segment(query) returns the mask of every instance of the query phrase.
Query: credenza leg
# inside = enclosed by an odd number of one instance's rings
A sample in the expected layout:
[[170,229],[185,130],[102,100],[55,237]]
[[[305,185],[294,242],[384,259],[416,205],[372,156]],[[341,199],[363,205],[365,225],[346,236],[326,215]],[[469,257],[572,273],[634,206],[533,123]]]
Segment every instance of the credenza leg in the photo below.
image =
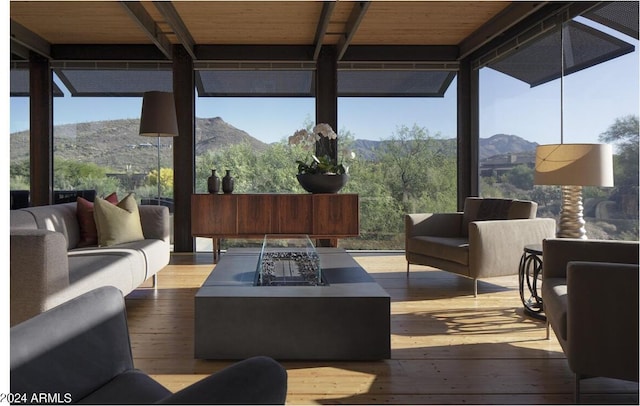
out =
[[212,237],[212,244],[213,258],[213,262],[216,263],[218,262],[220,252],[219,251],[219,239],[215,237]]

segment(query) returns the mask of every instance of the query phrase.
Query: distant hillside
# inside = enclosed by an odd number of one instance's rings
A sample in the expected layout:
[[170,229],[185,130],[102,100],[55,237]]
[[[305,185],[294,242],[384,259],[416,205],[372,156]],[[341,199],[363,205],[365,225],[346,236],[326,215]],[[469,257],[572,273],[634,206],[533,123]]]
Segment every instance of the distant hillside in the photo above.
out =
[[[127,171],[140,172],[157,165],[157,137],[143,137],[138,134],[139,126],[139,119],[124,119],[61,125],[55,127],[55,155],[63,158],[95,163],[117,173],[122,173]],[[198,154],[223,148],[236,144],[246,142],[259,150],[266,148],[266,144],[228,123],[218,116],[213,118],[197,118],[195,151]],[[494,156],[535,151],[536,144],[514,135],[498,134],[491,137],[480,139],[480,161]],[[10,158],[13,163],[28,158],[28,131],[10,134]],[[360,157],[366,159],[374,159],[376,154],[389,141],[376,141],[355,139],[354,152]],[[169,166],[173,144],[173,137],[160,138],[162,166]],[[446,154],[455,154],[456,139],[441,139],[439,149]]]
[[[479,145],[479,157],[481,161],[494,156],[508,154],[529,152],[533,152],[538,144],[534,142],[530,142],[514,135],[497,134],[487,138],[480,138]],[[354,149],[359,156],[368,159],[373,159],[378,151],[384,148],[386,141],[381,141],[363,140],[359,139],[355,141]],[[456,143],[456,139],[440,139],[442,152],[455,154]]]
[[[99,165],[108,167],[115,172],[125,172],[128,166],[135,173],[157,165],[157,137],[144,137],[139,135],[139,119],[122,119],[105,121],[60,125],[55,127],[55,143],[54,147],[56,155],[65,159],[72,159],[84,162],[93,162]],[[224,148],[230,145],[247,142],[257,149],[266,148],[266,144],[252,137],[245,132],[227,123],[219,117],[213,118],[197,118],[196,144],[195,149],[198,154],[211,150]],[[25,159],[29,156],[28,131],[10,134],[10,158],[12,162]],[[161,160],[164,166],[168,166],[172,155],[173,138],[163,136],[160,140],[161,150]]]

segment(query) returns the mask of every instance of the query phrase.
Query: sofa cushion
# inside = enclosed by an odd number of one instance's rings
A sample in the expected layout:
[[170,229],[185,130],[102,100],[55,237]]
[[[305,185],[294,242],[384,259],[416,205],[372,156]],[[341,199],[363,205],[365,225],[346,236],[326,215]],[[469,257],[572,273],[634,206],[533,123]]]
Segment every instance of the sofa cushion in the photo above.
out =
[[449,261],[458,263],[462,265],[468,265],[469,261],[469,244],[467,238],[438,237],[434,236],[417,236],[409,239],[407,243],[407,249],[411,252],[416,252],[422,255],[434,257]]
[[97,197],[94,204],[94,214],[98,235],[98,242],[99,246],[109,246],[144,239],[138,207],[133,195],[129,194],[121,201],[116,205],[109,203],[105,200]]
[[134,290],[145,279],[146,269],[146,263],[143,253],[135,250],[119,248],[106,247],[100,248],[79,249],[70,251],[68,255],[69,269],[69,288],[63,294],[73,297],[88,291],[97,286],[114,286],[121,290],[125,295]]
[[76,248],[80,237],[79,228],[76,212],[76,202],[68,203],[50,205],[29,207],[21,210],[27,211],[32,214],[35,219],[38,229],[43,229],[60,232],[64,235],[67,241],[67,249],[71,249]]
[[170,247],[168,241],[166,241],[155,239],[146,239],[112,246],[111,248],[115,249],[119,248],[135,250],[142,253],[146,263],[145,270],[146,272],[134,275],[137,278],[143,278],[139,280],[134,279],[134,282],[141,283],[158,272],[166,266],[170,259]]
[[[77,204],[76,211],[80,232],[80,239],[77,246],[80,247],[94,246],[98,244],[98,238],[96,225],[94,217],[94,203],[82,197],[78,197],[76,204]],[[118,199],[115,191],[103,199],[113,204],[118,204]]]

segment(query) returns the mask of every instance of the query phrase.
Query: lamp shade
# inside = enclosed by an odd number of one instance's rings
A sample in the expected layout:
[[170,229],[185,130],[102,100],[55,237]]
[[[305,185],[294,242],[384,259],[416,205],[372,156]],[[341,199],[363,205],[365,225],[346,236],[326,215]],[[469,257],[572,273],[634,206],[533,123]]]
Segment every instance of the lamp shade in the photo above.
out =
[[534,184],[541,185],[586,186],[596,186],[609,187],[614,185],[613,176],[613,162],[611,146],[606,144],[551,144],[549,145],[541,145],[536,148],[536,157],[534,177]]
[[175,105],[173,93],[169,92],[154,91],[144,92],[142,107],[139,134],[143,136],[164,137],[173,137],[178,135],[178,130]]

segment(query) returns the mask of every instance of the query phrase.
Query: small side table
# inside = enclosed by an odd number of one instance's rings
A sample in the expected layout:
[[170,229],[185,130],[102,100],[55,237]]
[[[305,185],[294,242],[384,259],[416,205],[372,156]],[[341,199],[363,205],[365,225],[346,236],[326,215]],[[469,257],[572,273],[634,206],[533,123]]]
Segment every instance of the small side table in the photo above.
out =
[[[521,299],[524,306],[524,312],[530,316],[542,320],[546,320],[546,316],[542,314],[543,310],[543,304],[541,296],[538,293],[538,281],[541,276],[543,267],[542,256],[542,248],[541,244],[533,244],[524,246],[524,251],[520,261],[519,270],[519,290]],[[525,300],[525,282],[530,296]]]

